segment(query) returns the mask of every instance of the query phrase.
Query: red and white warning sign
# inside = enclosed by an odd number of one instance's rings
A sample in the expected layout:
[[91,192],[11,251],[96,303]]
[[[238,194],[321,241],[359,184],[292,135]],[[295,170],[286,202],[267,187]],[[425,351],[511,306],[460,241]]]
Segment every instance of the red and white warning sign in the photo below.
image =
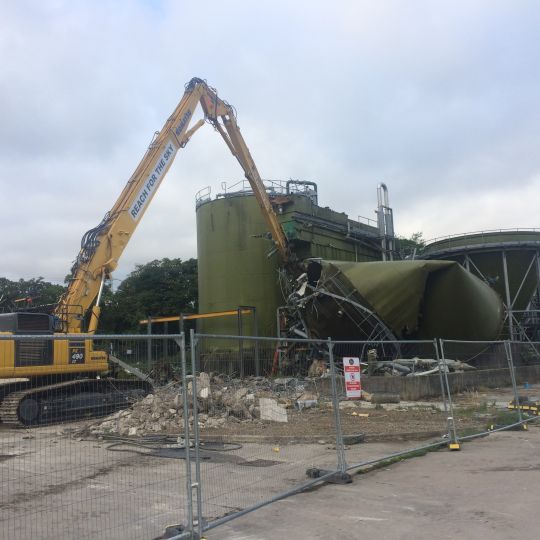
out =
[[361,398],[361,386],[360,365],[360,361],[358,357],[344,357],[343,360],[345,384],[346,394],[348,398]]

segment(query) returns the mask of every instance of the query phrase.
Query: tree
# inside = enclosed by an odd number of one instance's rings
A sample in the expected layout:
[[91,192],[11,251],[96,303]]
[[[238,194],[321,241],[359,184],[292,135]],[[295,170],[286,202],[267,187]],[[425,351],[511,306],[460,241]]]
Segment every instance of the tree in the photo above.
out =
[[425,242],[422,232],[414,232],[409,238],[401,236],[397,236],[395,241],[396,251],[399,255],[401,259],[410,259],[425,247]]
[[20,279],[17,281],[12,281],[6,278],[0,278],[0,307],[2,311],[10,311],[14,309],[32,309],[41,306],[46,306],[50,307],[54,306],[65,289],[64,286],[44,281],[43,277],[39,277],[28,280]]
[[108,288],[104,292],[102,303],[102,313],[99,327],[101,332],[111,332],[115,333],[130,332],[137,332],[140,328],[139,321],[149,316],[175,316],[181,313],[191,313],[196,312],[198,307],[197,300],[198,296],[197,279],[197,262],[194,258],[186,261],[165,258],[160,260],[155,260],[143,265],[137,265],[136,269],[123,281],[114,293]]

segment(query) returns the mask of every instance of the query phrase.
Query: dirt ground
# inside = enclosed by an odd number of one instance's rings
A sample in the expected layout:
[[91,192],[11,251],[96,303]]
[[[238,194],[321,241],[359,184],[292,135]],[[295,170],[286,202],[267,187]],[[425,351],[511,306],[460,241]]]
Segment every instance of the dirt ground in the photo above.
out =
[[[382,409],[358,409],[355,414],[349,410],[341,410],[341,423],[343,435],[365,434],[367,439],[374,440],[382,440],[390,435],[392,438],[432,436],[444,433],[446,424],[445,414],[440,411],[432,409],[416,410],[390,410]],[[247,436],[254,436],[280,440],[289,437],[296,441],[325,438],[334,431],[335,420],[331,410],[309,409],[301,412],[295,411],[289,411],[287,423],[266,422],[262,423],[245,422],[227,424],[222,427],[202,430],[202,435],[210,437],[214,436],[218,438],[222,436],[230,439]],[[469,422],[470,427],[475,423]]]

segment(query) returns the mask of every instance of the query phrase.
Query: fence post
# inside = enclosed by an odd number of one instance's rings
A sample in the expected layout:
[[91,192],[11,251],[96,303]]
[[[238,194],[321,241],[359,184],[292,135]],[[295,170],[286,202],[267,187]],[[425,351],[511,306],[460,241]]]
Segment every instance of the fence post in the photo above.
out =
[[[448,419],[448,406],[445,388],[443,379],[442,374],[441,365],[440,367],[441,360],[440,362],[439,348],[437,343],[437,339],[433,340],[438,369],[439,381],[440,379],[441,394],[443,399],[443,403],[444,413]],[[450,431],[447,435],[450,436]]]
[[332,398],[335,421],[336,439],[336,447],[338,463],[338,471],[344,474],[347,470],[347,465],[345,457],[342,432],[339,405],[339,399],[337,390],[336,373],[333,351],[333,343],[329,337],[327,342],[329,355],[331,379],[332,394]]
[[524,430],[527,430],[527,424],[522,424],[523,421],[521,407],[521,403],[519,397],[516,380],[515,373],[515,366],[513,360],[513,356],[511,348],[511,344],[507,339],[504,343],[505,351],[509,368],[510,374],[513,390],[515,407],[518,413],[518,419]]
[[244,361],[243,338],[242,340],[243,332],[243,328],[242,311],[241,307],[238,307],[237,312],[237,325],[239,340],[238,338],[239,352],[239,368],[240,378],[244,378]]
[[198,340],[193,329],[190,330],[191,354],[191,360],[193,399],[193,420],[194,442],[195,470],[195,483],[191,486],[196,490],[197,512],[197,522],[198,538],[202,537],[203,527],[202,502],[201,489],[200,450],[200,438],[198,416],[197,389],[197,378],[196,355],[196,351],[198,344]]
[[448,378],[448,366],[445,358],[443,340],[439,339],[440,353],[439,372],[442,371],[442,375],[447,394],[448,402],[448,409],[449,415],[447,419],[449,431],[450,442],[448,446],[450,450],[460,450],[461,448],[458,439],[455,424],[453,405],[452,401],[450,388]]
[[150,372],[152,368],[152,338],[150,337],[152,333],[152,320],[151,316],[147,316],[147,333],[149,337],[148,336],[147,343],[147,366],[148,372]]
[[[260,359],[259,342],[258,338],[255,342],[255,374],[258,378],[261,372],[260,367]],[[252,307],[253,320],[254,330],[254,336],[259,337],[258,323],[258,319],[256,307]]]
[[190,441],[189,414],[188,382],[186,360],[185,334],[181,333],[181,360],[182,382],[183,403],[184,429],[185,463],[186,487],[187,517],[187,524],[186,526],[189,531],[193,531],[193,512],[192,489],[191,466]]

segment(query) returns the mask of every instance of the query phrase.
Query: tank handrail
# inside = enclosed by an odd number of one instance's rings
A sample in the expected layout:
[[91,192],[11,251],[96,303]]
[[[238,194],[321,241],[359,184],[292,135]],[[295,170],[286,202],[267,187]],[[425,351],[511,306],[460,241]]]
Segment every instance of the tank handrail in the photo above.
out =
[[205,186],[207,187],[201,189],[196,193],[195,197],[196,207],[197,207],[203,203],[208,201],[211,200],[211,187],[209,186]]
[[[225,193],[244,191],[252,191],[251,187],[247,179],[243,179],[230,184],[226,181],[221,181],[221,186]],[[286,185],[285,181],[280,180],[266,179],[262,179],[263,182],[268,191],[278,191],[284,193],[286,189]]]
[[525,232],[540,232],[540,228],[503,228],[501,229],[492,229],[476,231],[464,233],[459,233],[443,236],[433,238],[425,241],[425,247],[437,242],[453,239],[461,237],[465,237],[479,235],[499,233],[506,232],[518,232],[516,233]]
[[[372,219],[364,216],[358,215],[357,218],[357,222],[360,223],[365,223],[370,226],[376,227],[377,225],[377,220]],[[349,220],[352,221],[354,220]]]
[[[267,192],[272,195],[281,194],[297,194],[309,196],[313,199],[315,204],[318,204],[317,197],[317,184],[311,181],[289,180],[288,181],[269,179],[262,180]],[[215,198],[218,199],[231,195],[251,195],[253,191],[247,179],[243,179],[230,184],[226,181],[221,181],[221,193],[216,194]],[[210,187],[199,190],[196,195],[196,206],[211,200],[210,193],[211,195]],[[294,184],[313,187],[310,189],[306,189],[303,191],[294,191],[289,188]]]
[[[316,183],[312,181],[304,181],[291,179],[286,182],[286,195],[295,194],[307,195],[312,201],[316,205],[318,205],[318,187]],[[304,190],[302,191],[298,188],[295,192],[291,188],[292,185],[303,186]],[[308,186],[313,187],[310,190]]]

